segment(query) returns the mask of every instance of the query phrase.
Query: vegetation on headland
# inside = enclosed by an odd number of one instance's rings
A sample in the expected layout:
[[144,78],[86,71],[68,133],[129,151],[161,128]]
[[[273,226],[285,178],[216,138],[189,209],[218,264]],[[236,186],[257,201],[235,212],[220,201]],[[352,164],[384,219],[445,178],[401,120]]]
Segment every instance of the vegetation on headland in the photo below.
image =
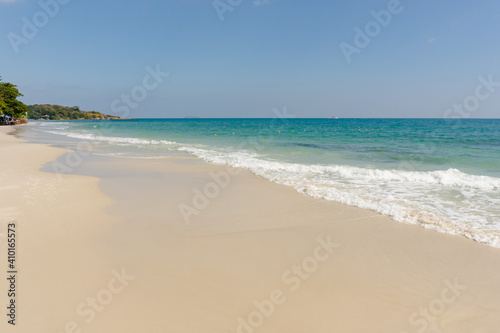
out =
[[57,105],[51,105],[47,104],[41,105],[35,104],[37,105],[30,105],[28,114],[30,119],[64,120],[81,120],[104,119],[128,119],[110,115],[106,115],[96,111],[83,111],[77,106],[72,107],[68,107]]
[[106,115],[96,111],[82,111],[78,106],[68,107],[57,105],[51,105],[47,104],[41,105],[36,104],[28,106],[16,98],[23,96],[14,84],[3,82],[0,76],[0,124],[10,124],[25,123],[27,118],[34,119],[59,120],[81,120],[104,119],[130,119],[110,115]]
[[17,86],[10,83],[2,82],[1,77],[0,78],[0,116],[6,116],[18,119],[25,117],[29,107],[16,98],[23,96],[17,88]]

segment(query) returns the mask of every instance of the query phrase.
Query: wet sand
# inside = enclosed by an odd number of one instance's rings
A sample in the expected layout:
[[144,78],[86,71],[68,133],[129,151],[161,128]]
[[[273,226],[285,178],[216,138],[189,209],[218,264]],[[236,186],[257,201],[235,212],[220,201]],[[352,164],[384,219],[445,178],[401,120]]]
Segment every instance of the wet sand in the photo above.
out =
[[[15,221],[19,231],[19,274],[18,325],[11,327],[4,320],[0,326],[18,332],[249,332],[495,332],[500,325],[500,251],[469,240],[397,222],[374,212],[305,196],[242,170],[231,170],[189,158],[142,159],[88,156],[74,169],[75,175],[58,175],[38,170],[51,170],[50,161],[63,161],[68,150],[23,142],[5,133],[11,129],[0,128],[0,193],[3,201],[0,210],[0,238],[4,244],[7,223]],[[5,260],[1,259],[0,270],[5,271]],[[3,291],[0,300],[5,304],[7,299]]]

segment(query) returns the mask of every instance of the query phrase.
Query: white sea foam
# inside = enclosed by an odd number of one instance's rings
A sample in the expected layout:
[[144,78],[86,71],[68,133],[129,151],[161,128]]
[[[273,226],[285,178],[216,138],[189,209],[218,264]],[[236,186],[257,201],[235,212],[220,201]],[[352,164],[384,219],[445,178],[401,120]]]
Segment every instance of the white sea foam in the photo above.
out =
[[67,122],[49,122],[45,123],[34,123],[35,126],[41,126],[39,127],[46,129],[44,128],[55,130],[66,130],[69,128],[70,124]]
[[293,187],[299,192],[309,196],[321,198],[375,211],[389,216],[398,221],[418,225],[445,233],[462,236],[500,249],[500,178],[467,174],[455,169],[425,172],[415,171],[370,169],[343,165],[308,165],[265,159],[255,152],[200,145],[189,145],[163,140],[154,140],[134,138],[101,136],[95,134],[70,132],[62,130],[53,130],[48,132],[73,138],[122,145],[159,147],[170,151],[175,150],[189,153],[211,163],[223,164],[248,169],[254,173],[274,182]]
[[249,152],[189,147],[179,148],[209,162],[245,168],[274,182],[294,187],[297,191],[306,195],[325,199],[376,211],[405,223],[416,224],[450,234],[463,236],[494,247],[500,247],[500,179],[486,176],[479,176],[467,174],[455,169],[425,172],[394,170],[367,169],[349,166],[333,165],[309,165],[288,163],[262,159],[255,153]]
[[44,127],[51,127],[55,125],[69,125],[69,123],[67,122],[42,122],[40,123],[35,123],[36,125]]
[[58,131],[44,131],[47,133],[66,136],[68,137],[85,140],[92,141],[101,141],[111,143],[118,143],[136,145],[175,145],[178,143],[174,142],[165,140],[152,140],[135,138],[123,137],[116,137],[102,136],[89,133],[81,133]]

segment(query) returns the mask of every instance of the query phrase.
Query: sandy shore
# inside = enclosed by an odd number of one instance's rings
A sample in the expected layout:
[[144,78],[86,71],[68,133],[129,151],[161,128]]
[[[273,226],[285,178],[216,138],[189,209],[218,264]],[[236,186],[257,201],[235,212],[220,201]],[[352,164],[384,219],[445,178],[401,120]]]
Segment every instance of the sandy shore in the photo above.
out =
[[[275,332],[375,332],[470,332],[479,333],[496,332],[500,326],[500,251],[468,240],[397,222],[373,212],[300,195],[292,189],[277,185],[244,171],[238,173],[194,159],[130,159],[89,156],[74,169],[79,175],[55,175],[38,169],[69,151],[38,144],[31,144],[6,134],[13,128],[0,127],[0,241],[0,270],[6,273],[6,240],[7,224],[15,221],[18,234],[18,272],[17,326],[9,326],[3,309],[0,328],[15,332],[206,332]],[[7,304],[7,282],[0,283],[0,304]]]

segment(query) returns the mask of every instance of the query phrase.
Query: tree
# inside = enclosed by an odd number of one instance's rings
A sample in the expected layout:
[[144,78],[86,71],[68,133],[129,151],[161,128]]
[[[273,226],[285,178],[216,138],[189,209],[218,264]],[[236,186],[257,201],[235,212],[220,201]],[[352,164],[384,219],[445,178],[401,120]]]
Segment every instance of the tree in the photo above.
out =
[[17,100],[17,98],[23,96],[14,84],[2,82],[0,76],[0,111],[5,114],[12,117],[16,118],[20,118],[28,112],[28,106],[21,102]]
[[4,99],[1,94],[0,97],[0,115],[2,115],[7,108],[7,106],[4,101]]

